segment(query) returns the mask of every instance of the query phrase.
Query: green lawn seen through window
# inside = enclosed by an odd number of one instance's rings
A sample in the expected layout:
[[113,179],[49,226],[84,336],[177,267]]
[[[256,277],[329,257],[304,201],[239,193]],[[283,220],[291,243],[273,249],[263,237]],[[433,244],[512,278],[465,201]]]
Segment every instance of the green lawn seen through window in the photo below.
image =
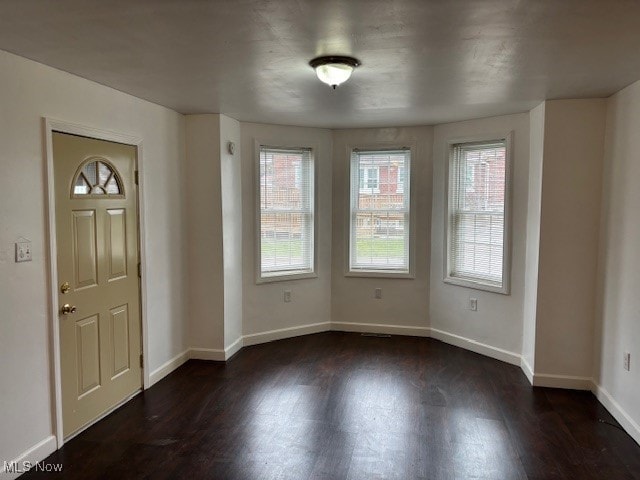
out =
[[374,258],[399,257],[404,256],[405,250],[405,243],[403,238],[370,238],[366,239],[357,239],[357,252],[358,256],[372,257]]
[[[405,256],[405,243],[403,238],[369,238],[367,239],[357,239],[357,255],[376,258],[397,257]],[[261,252],[263,257],[273,257],[274,255],[278,257],[288,257],[290,253],[292,257],[302,257],[303,242],[295,239],[291,241],[287,239],[278,240],[274,239],[262,239],[261,246]]]

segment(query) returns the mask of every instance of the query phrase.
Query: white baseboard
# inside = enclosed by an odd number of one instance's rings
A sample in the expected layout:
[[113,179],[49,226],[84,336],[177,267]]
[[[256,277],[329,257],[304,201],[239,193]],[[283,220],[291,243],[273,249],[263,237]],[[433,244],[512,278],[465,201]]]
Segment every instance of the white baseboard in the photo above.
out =
[[244,345],[244,338],[241,336],[230,345],[223,350],[221,349],[215,349],[195,347],[189,348],[189,359],[205,360],[212,361],[224,361],[228,360],[239,351],[241,350]]
[[243,335],[243,346],[249,346],[277,340],[316,333],[328,331],[332,328],[330,321],[299,326],[273,330],[253,334]]
[[640,445],[640,426],[618,403],[611,395],[608,391],[596,383],[594,379],[585,377],[542,374],[534,374],[531,367],[523,356],[521,367],[523,371],[533,386],[591,391],[601,403],[635,441]]
[[244,341],[243,336],[241,336],[237,339],[230,345],[225,348],[225,360],[229,359],[234,355],[241,350],[244,345]]
[[521,362],[520,366],[522,370],[527,378],[530,384],[533,386],[534,382],[534,375],[533,370],[531,366],[527,361],[523,355],[521,358]]
[[207,348],[193,347],[189,348],[189,358],[196,360],[211,360],[215,362],[223,362],[228,360],[241,350],[244,345],[244,339],[241,335],[236,341],[223,350],[219,348]]
[[185,350],[185,351],[177,355],[171,359],[166,362],[158,368],[151,372],[149,378],[149,388],[153,385],[172,372],[178,368],[183,364],[189,359],[189,350]]
[[55,435],[50,435],[38,443],[19,455],[19,456],[10,462],[9,461],[7,466],[14,467],[16,471],[9,471],[5,470],[5,464],[0,465],[0,478],[3,480],[11,480],[16,478],[25,472],[25,464],[33,465],[45,459],[50,455],[57,450],[57,444]]
[[485,356],[499,360],[517,366],[521,366],[521,355],[517,353],[508,351],[503,349],[478,342],[474,340],[433,328],[431,328],[431,337],[449,344],[463,348]]
[[353,332],[381,334],[400,335],[424,337],[430,337],[430,327],[402,326],[383,324],[360,323],[344,322],[331,322],[331,330],[334,331]]
[[523,372],[532,386],[540,387],[557,388],[575,390],[580,390],[593,391],[593,381],[592,377],[573,376],[553,374],[535,373],[532,367],[522,355],[520,366]]
[[191,347],[189,350],[189,359],[203,360],[214,361],[225,361],[225,351],[221,349],[211,349],[207,348]]
[[538,373],[534,373],[532,385],[539,387],[557,388],[573,390],[581,390],[592,391],[593,381],[591,377],[574,376]]
[[620,405],[611,395],[608,391],[599,385],[597,385],[594,380],[592,387],[592,391],[603,405],[620,424],[629,435],[640,445],[640,426]]

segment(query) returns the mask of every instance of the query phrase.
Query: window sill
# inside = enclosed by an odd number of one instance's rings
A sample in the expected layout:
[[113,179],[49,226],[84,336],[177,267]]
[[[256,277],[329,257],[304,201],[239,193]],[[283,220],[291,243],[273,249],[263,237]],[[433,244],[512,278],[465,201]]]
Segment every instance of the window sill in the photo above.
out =
[[307,279],[317,278],[318,276],[316,272],[301,271],[300,273],[294,272],[289,272],[282,274],[275,274],[267,276],[259,276],[256,280],[256,284],[261,284],[286,281],[291,281]]
[[344,277],[369,278],[378,278],[401,279],[415,279],[415,275],[411,272],[397,271],[371,270],[349,270],[344,273]]
[[506,295],[510,295],[510,291],[508,285],[498,285],[481,281],[481,280],[470,279],[455,277],[448,277],[443,278],[444,283],[457,286]]

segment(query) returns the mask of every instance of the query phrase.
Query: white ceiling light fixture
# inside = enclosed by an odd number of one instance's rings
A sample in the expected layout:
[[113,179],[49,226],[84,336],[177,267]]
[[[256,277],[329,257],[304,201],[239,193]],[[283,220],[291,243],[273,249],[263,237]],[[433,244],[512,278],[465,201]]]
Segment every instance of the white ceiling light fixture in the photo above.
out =
[[354,69],[362,64],[357,59],[347,56],[322,56],[309,61],[309,65],[314,68],[319,79],[323,82],[329,85],[334,89],[339,85],[343,83],[349,79]]

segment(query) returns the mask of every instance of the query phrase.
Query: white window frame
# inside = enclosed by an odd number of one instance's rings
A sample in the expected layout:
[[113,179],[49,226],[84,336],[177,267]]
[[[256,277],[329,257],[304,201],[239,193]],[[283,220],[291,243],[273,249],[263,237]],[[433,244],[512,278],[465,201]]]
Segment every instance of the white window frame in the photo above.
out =
[[[317,206],[317,176],[316,145],[297,146],[285,145],[278,145],[271,142],[256,140],[254,147],[254,186],[255,208],[254,261],[255,278],[256,284],[305,279],[317,278],[317,235],[318,231]],[[260,158],[262,148],[277,150],[310,150],[311,166],[311,172],[312,177],[310,184],[313,189],[310,200],[310,208],[313,218],[311,225],[312,231],[311,235],[312,241],[311,250],[312,268],[303,270],[290,270],[279,272],[269,272],[264,275],[262,271],[261,244],[261,209]]]
[[[415,190],[414,186],[415,182],[414,174],[416,158],[416,149],[414,144],[404,145],[385,143],[380,144],[356,145],[349,145],[346,149],[346,156],[348,164],[347,171],[348,179],[346,183],[346,197],[349,203],[345,211],[345,223],[347,235],[345,235],[345,256],[344,277],[382,278],[415,279],[415,223],[416,211]],[[354,206],[353,189],[352,185],[354,166],[353,152],[358,151],[397,151],[408,150],[410,154],[409,163],[405,171],[405,176],[409,175],[406,183],[409,190],[408,201],[409,208],[408,243],[408,270],[384,269],[376,269],[352,268],[352,247],[354,235],[353,229],[354,223],[353,218]]]
[[[512,195],[513,181],[512,177],[513,161],[513,132],[507,133],[458,138],[448,140],[447,145],[445,164],[444,229],[445,236],[444,243],[444,264],[443,281],[448,284],[506,295],[510,295],[510,283],[511,261]],[[453,211],[450,195],[453,188],[453,178],[450,174],[454,160],[453,156],[455,147],[464,144],[481,144],[493,142],[504,142],[505,148],[505,187],[504,210],[502,282],[501,286],[491,282],[473,278],[468,278],[451,275],[452,269],[451,249],[452,245],[452,226],[451,218]]]

